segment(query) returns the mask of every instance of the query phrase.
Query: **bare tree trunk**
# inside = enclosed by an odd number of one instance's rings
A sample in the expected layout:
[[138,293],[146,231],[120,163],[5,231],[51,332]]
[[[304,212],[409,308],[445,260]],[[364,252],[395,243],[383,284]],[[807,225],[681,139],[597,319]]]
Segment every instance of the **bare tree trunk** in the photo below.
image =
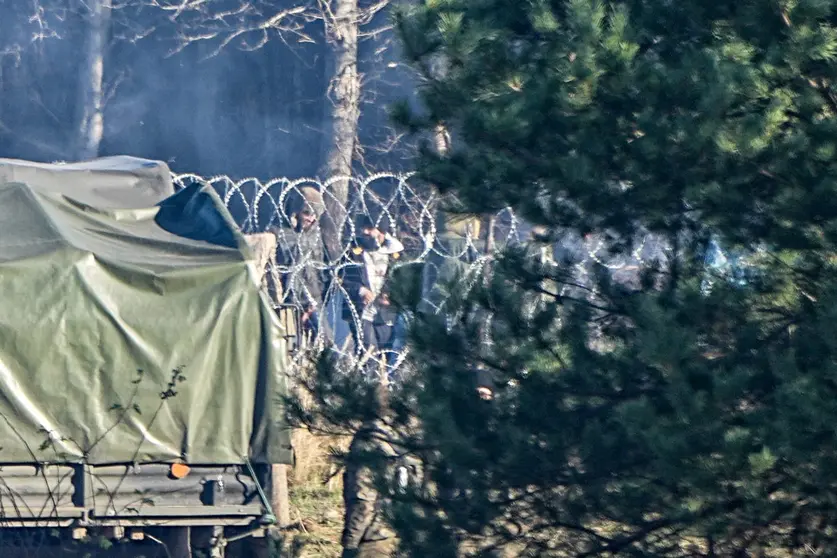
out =
[[104,129],[104,57],[108,42],[111,12],[110,0],[89,0],[89,25],[85,51],[84,69],[81,78],[81,119],[78,138],[77,158],[83,160],[98,157]]
[[282,464],[273,464],[271,467],[271,505],[276,516],[277,524],[277,528],[282,529],[287,527],[291,524],[290,507],[290,502],[287,471],[289,466]]
[[[331,75],[327,94],[329,123],[325,131],[325,150],[321,172],[322,179],[327,179],[338,176],[351,176],[359,116],[359,104],[361,84],[357,66],[358,46],[358,0],[332,0],[322,4],[331,51]],[[349,180],[341,180],[331,185],[328,192],[324,194],[326,209],[322,222],[325,244],[329,259],[333,261],[340,256],[342,249],[340,238],[345,223],[349,192]]]

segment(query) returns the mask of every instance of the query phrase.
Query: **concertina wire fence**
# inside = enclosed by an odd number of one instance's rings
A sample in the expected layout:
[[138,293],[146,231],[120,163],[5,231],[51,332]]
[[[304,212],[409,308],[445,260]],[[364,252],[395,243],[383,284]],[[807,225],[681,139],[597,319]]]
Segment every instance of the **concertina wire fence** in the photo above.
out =
[[[291,215],[304,201],[302,189],[312,186],[321,192],[328,208],[337,201],[332,192],[335,184],[349,182],[349,202],[336,226],[337,231],[349,231],[340,235],[341,253],[329,261],[300,252],[290,261],[278,262],[274,253],[268,262],[266,275],[276,282],[283,279],[294,284],[303,270],[313,270],[327,277],[339,277],[345,266],[350,264],[346,257],[352,246],[355,219],[364,214],[375,220],[385,217],[386,231],[400,240],[405,247],[401,257],[390,262],[391,271],[403,266],[428,265],[449,258],[458,259],[465,268],[462,287],[466,292],[475,285],[486,265],[497,252],[512,243],[528,242],[531,228],[517,218],[511,209],[503,210],[487,222],[493,225],[491,231],[483,230],[479,239],[467,234],[455,251],[445,249],[439,239],[436,216],[439,199],[432,193],[413,187],[410,173],[378,173],[363,177],[335,177],[325,181],[308,178],[275,178],[265,182],[255,178],[234,180],[227,176],[204,177],[193,174],[172,174],[176,189],[195,182],[212,187],[220,196],[243,234],[261,233],[291,226]],[[341,316],[347,293],[339,281],[329,281],[321,303],[321,322],[327,323],[310,342],[318,348],[328,347],[339,352],[348,371],[362,365],[369,378],[378,381],[385,369],[390,381],[397,380],[407,351],[378,350],[357,355],[354,351],[348,324]],[[601,236],[578,237],[568,234],[556,244],[548,258],[559,257],[573,265],[577,284],[592,288],[590,274],[595,263],[606,266],[617,281],[636,281],[642,262],[666,258],[662,242],[648,234],[631,254],[614,256],[608,252]],[[272,301],[278,305],[295,305],[301,303],[286,291]],[[352,318],[359,327],[360,314],[350,305]],[[422,283],[422,294],[425,298],[431,285]],[[438,312],[444,312],[444,303],[433,307]],[[490,235],[494,241],[490,244],[484,240]]]

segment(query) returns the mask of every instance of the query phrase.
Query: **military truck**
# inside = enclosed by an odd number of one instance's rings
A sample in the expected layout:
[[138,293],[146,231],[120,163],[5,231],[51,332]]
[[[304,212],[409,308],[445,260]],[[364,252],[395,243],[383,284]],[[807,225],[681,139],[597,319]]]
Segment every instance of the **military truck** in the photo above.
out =
[[187,530],[218,556],[228,540],[260,535],[276,520],[268,497],[271,465],[291,463],[290,435],[283,421],[282,396],[286,393],[287,338],[271,303],[260,288],[255,256],[212,187],[196,183],[176,191],[165,163],[128,157],[111,157],[78,164],[44,164],[0,158],[0,530],[51,529],[78,538],[97,532],[137,540]]

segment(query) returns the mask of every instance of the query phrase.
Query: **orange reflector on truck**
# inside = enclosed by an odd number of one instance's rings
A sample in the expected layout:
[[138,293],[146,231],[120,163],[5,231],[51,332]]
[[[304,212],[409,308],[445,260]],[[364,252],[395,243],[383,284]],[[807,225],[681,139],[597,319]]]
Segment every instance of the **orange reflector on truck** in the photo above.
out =
[[190,471],[190,467],[188,465],[181,463],[176,463],[171,465],[170,470],[171,476],[175,479],[181,479],[188,475]]

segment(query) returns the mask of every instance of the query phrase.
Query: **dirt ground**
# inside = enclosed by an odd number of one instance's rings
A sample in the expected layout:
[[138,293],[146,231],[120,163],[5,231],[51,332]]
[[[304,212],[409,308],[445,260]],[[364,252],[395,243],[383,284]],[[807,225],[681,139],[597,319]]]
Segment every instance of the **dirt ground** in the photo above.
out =
[[291,488],[292,517],[298,524],[287,532],[284,547],[287,556],[297,558],[335,558],[340,556],[341,548],[339,543],[343,522],[343,512],[342,495],[340,491],[326,486],[307,485]]

